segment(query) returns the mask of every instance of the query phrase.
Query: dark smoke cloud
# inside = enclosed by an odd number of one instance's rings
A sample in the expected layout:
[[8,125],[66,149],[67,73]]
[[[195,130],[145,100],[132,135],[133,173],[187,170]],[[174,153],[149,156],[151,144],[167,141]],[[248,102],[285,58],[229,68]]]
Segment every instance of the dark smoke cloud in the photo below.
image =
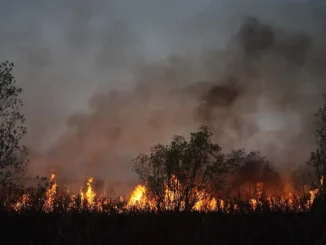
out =
[[[81,183],[88,175],[106,181],[121,181],[127,185],[138,180],[131,168],[130,160],[156,143],[168,143],[173,134],[187,135],[205,123],[214,131],[215,140],[220,143],[225,151],[242,147],[252,150],[259,150],[280,169],[292,168],[306,160],[310,151],[314,148],[313,114],[322,102],[322,95],[325,91],[325,20],[323,8],[319,4],[293,3],[284,4],[268,1],[245,3],[233,0],[223,6],[217,2],[203,8],[195,14],[186,12],[181,0],[175,6],[169,1],[156,5],[152,2],[140,1],[149,10],[145,13],[115,2],[89,1],[70,1],[54,4],[48,2],[40,7],[36,4],[27,9],[22,21],[4,30],[0,42],[4,48],[3,55],[17,64],[17,79],[25,89],[26,114],[28,119],[29,135],[26,141],[31,150],[30,176],[49,173],[51,168],[67,182]],[[45,28],[51,28],[51,37]],[[162,9],[170,10],[162,14]]]

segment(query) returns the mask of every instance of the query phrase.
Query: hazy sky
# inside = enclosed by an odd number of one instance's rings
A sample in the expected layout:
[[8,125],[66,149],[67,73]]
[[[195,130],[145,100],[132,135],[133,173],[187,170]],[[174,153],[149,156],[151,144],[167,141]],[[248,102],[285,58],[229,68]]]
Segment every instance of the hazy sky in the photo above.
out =
[[[28,122],[29,135],[25,140],[32,152],[41,152],[55,145],[56,140],[63,135],[68,117],[80,111],[87,111],[89,100],[97,91],[105,92],[112,88],[130,87],[139,82],[135,74],[154,63],[158,64],[171,55],[181,55],[188,56],[197,55],[208,50],[225,50],[230,39],[238,30],[246,16],[254,16],[269,24],[282,27],[286,30],[305,32],[313,37],[325,36],[325,5],[322,1],[276,0],[238,1],[204,0],[117,0],[112,1],[100,0],[0,0],[0,46],[0,56],[2,60],[12,61],[16,64],[15,73],[18,83],[25,89],[22,98],[25,103],[24,109]],[[259,122],[269,126],[267,118],[259,118]],[[207,76],[197,76],[204,79]]]

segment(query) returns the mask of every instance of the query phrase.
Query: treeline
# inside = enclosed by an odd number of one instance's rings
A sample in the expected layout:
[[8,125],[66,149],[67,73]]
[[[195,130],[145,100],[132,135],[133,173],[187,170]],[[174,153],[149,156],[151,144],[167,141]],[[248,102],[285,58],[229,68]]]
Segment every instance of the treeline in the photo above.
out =
[[142,154],[132,161],[134,169],[141,179],[148,190],[147,197],[152,200],[155,200],[158,209],[164,209],[166,202],[166,191],[168,190],[174,193],[172,199],[176,210],[192,210],[199,200],[207,198],[223,199],[226,197],[235,197],[239,200],[254,198],[257,196],[257,186],[261,185],[264,193],[270,195],[284,195],[284,184],[293,184],[293,192],[299,193],[303,196],[309,193],[312,189],[320,186],[323,179],[321,155],[316,161],[319,150],[315,153],[313,153],[304,170],[298,171],[292,173],[292,183],[284,183],[279,173],[272,164],[263,156],[258,152],[251,152],[247,153],[244,149],[234,150],[229,153],[224,153],[219,145],[212,142],[212,134],[206,126],[202,126],[199,130],[190,134],[189,140],[182,136],[174,136],[170,144],[166,145],[158,144],[152,147],[149,154]]

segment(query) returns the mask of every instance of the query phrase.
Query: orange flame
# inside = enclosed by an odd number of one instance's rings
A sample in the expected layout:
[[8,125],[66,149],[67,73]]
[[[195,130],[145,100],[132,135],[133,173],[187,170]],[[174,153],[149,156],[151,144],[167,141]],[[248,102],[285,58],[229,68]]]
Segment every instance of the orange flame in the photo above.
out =
[[49,212],[53,211],[54,201],[56,193],[57,187],[57,185],[55,181],[55,174],[51,174],[51,177],[49,183],[49,187],[46,192],[46,199],[44,204],[43,209],[45,212]]
[[24,207],[26,207],[30,199],[30,196],[27,194],[23,194],[19,201],[18,202],[14,204],[13,208],[16,212],[20,213]]
[[[320,193],[324,179],[321,178],[319,187],[308,192],[309,196],[307,201],[306,196],[301,196],[294,192],[290,192],[281,196],[272,195],[264,192],[263,183],[257,183],[255,195],[245,202],[250,205],[250,210],[254,211],[258,211],[258,207],[262,208],[266,207],[262,204],[266,203],[270,211],[274,211],[278,210],[296,212],[303,212],[309,210],[312,206],[316,198]],[[148,210],[157,211],[156,201],[149,198],[146,186],[141,185],[137,185],[130,195],[129,199],[125,200],[120,197],[120,202],[112,207],[120,213],[124,210],[131,210],[135,208],[143,211]],[[218,199],[218,200],[202,190],[195,192],[197,201],[191,210],[196,211],[205,212],[218,211],[228,213],[236,211],[241,211],[243,206],[238,203],[232,203],[228,200]],[[177,207],[180,211],[184,210],[185,203],[182,198],[182,186],[175,176],[173,176],[170,183],[165,186],[165,194],[161,208],[165,210],[173,210]],[[89,178],[87,182],[87,189],[84,193],[81,189],[80,194],[82,202],[82,207],[95,211],[105,212],[105,207],[112,204],[111,199],[102,196],[98,197],[92,187],[93,178]],[[58,188],[55,179],[56,175],[52,174],[45,194],[43,208],[44,212],[53,212],[54,206],[59,204],[55,204],[55,199],[59,199]],[[5,206],[19,213],[24,208],[31,207],[31,195],[26,193],[21,196],[13,203],[9,199],[5,202]],[[77,207],[77,196],[66,191],[66,194],[70,197],[69,202],[66,207],[67,211]],[[245,212],[249,212],[246,208]]]
[[96,194],[93,190],[92,187],[93,178],[89,178],[87,182],[87,190],[84,194],[81,189],[80,193],[82,202],[85,200],[89,208],[94,207],[94,202]]
[[145,206],[147,202],[146,194],[146,190],[145,186],[139,185],[132,191],[132,192],[128,202],[127,205],[129,207],[136,207],[140,208]]

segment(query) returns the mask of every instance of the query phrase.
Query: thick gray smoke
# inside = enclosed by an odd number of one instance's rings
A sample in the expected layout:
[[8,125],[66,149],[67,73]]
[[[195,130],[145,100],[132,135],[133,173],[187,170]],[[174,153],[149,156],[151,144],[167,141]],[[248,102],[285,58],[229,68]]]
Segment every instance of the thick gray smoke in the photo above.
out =
[[[322,95],[326,90],[324,80],[326,76],[326,48],[324,7],[318,3],[283,3],[267,1],[245,3],[234,0],[228,4],[217,2],[211,5],[190,3],[189,11],[185,11],[186,1],[149,2],[144,0],[139,3],[151,13],[133,10],[123,4],[71,0],[53,5],[49,3],[29,10],[33,17],[22,16],[30,21],[18,22],[16,30],[4,28],[1,43],[6,50],[3,55],[14,61],[17,67],[17,79],[25,89],[26,113],[30,132],[26,141],[32,151],[29,175],[48,174],[54,169],[58,176],[79,184],[88,176],[107,181],[133,182],[137,180],[129,161],[138,154],[147,151],[155,143],[167,143],[174,134],[188,134],[204,123],[214,131],[215,139],[225,151],[243,147],[249,150],[259,150],[282,170],[290,169],[307,160],[310,151],[314,149],[314,113],[322,102]],[[45,28],[51,28],[51,36],[47,36]],[[43,25],[35,20],[44,20]]]

